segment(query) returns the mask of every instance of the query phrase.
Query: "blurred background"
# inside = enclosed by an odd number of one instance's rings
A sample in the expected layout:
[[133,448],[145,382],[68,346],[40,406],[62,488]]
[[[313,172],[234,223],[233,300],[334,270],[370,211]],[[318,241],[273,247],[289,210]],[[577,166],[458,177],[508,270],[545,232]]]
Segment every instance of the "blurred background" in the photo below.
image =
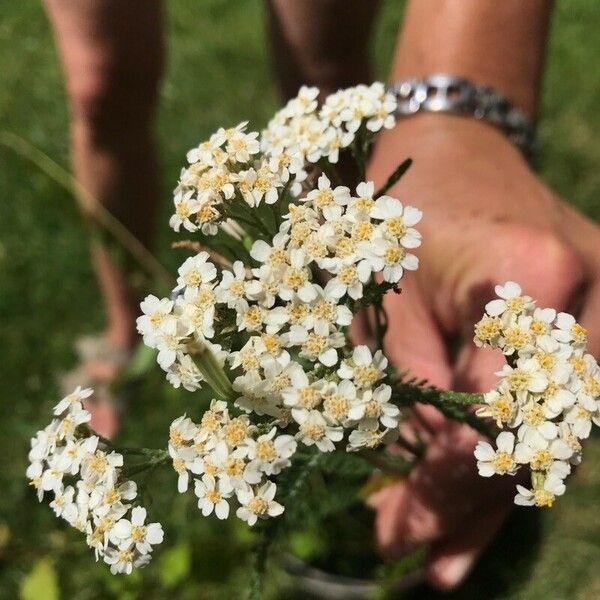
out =
[[[252,539],[245,529],[199,517],[192,495],[176,496],[174,472],[153,475],[152,515],[163,522],[168,536],[151,567],[127,577],[112,577],[104,565],[96,565],[80,534],[59,523],[47,505],[40,505],[24,479],[30,435],[49,422],[50,410],[59,397],[56,375],[74,366],[73,342],[77,337],[101,330],[103,317],[98,289],[91,269],[85,234],[71,194],[31,161],[31,151],[16,153],[6,132],[18,135],[68,170],[68,116],[63,82],[48,21],[39,0],[0,1],[0,366],[0,597],[44,600],[112,598],[238,598],[244,585],[243,556]],[[221,125],[230,126],[248,118],[252,129],[260,129],[278,106],[266,42],[264,4],[240,0],[172,0],[164,3],[167,59],[156,126],[160,157],[162,204],[156,249],[159,259],[173,274],[184,255],[169,248],[176,235],[167,228],[172,192],[187,151]],[[585,460],[560,502],[539,520],[538,530],[517,515],[456,597],[539,598],[600,598],[600,516],[600,438],[588,442]],[[597,0],[557,2],[549,52],[539,138],[543,150],[540,165],[543,178],[562,196],[592,217],[600,220],[600,38],[597,34],[600,12]],[[167,424],[186,410],[186,396],[165,385],[157,368],[132,394],[121,434],[126,441],[157,448],[166,444]],[[384,0],[372,46],[376,78],[385,80],[403,7],[401,0]],[[308,536],[295,542],[299,553],[310,554],[319,541]],[[432,592],[420,587],[411,597],[432,597]]]

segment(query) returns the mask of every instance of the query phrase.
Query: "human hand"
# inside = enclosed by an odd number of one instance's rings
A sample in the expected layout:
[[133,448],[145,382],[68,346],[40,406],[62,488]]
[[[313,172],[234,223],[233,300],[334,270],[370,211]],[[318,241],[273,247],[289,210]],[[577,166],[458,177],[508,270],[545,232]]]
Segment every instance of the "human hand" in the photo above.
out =
[[[406,156],[414,158],[414,165],[390,194],[425,211],[419,228],[423,235],[419,270],[404,281],[402,295],[386,295],[390,324],[386,345],[387,355],[399,366],[439,387],[478,392],[492,388],[502,357],[489,350],[476,348],[472,342],[474,323],[480,318],[485,302],[492,298],[494,285],[511,279],[520,283],[525,293],[538,299],[540,305],[572,312],[589,331],[588,349],[600,357],[600,228],[555,197],[530,169],[503,134],[486,124],[454,116],[424,114],[399,122],[395,129],[383,135],[376,149],[369,175],[379,185]],[[422,461],[407,480],[379,492],[371,501],[377,509],[376,530],[382,552],[394,558],[418,544],[431,544],[426,576],[434,586],[448,590],[462,581],[511,508],[516,480],[507,478],[491,482],[478,477],[472,452],[478,436],[465,425],[448,422],[433,408],[420,409],[415,423],[429,445]],[[454,357],[448,347],[456,348]]]

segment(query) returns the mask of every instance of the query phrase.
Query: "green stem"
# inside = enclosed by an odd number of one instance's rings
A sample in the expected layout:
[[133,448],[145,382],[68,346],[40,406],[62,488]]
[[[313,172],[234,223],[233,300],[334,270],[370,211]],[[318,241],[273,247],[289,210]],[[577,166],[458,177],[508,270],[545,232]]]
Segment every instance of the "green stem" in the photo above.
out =
[[399,165],[396,169],[390,176],[386,182],[377,192],[374,197],[378,198],[383,195],[398,182],[401,178],[411,166],[413,162],[411,158],[408,158]]
[[260,532],[260,539],[255,548],[253,569],[252,570],[248,598],[251,600],[263,600],[263,595],[266,567],[268,556],[272,541],[272,537],[269,533],[269,530],[266,528]]
[[381,452],[375,450],[363,449],[356,454],[356,455],[385,473],[394,477],[404,477],[409,474],[413,467],[412,463],[398,457],[387,456]]
[[[235,205],[230,205],[230,209],[234,206],[241,212],[243,213],[242,219],[246,220],[247,224],[259,231],[267,237],[267,239],[272,239],[274,232],[269,231],[269,229],[256,213],[256,208],[253,208],[246,204],[244,200],[240,199]],[[239,213],[231,213],[233,218],[238,219],[240,218]]]
[[337,172],[334,166],[325,158],[318,161],[319,166],[331,182],[333,186],[338,186],[343,185],[342,181]]
[[203,376],[208,385],[212,388],[215,393],[225,400],[230,401],[235,400],[236,396],[230,381],[216,358],[206,345],[205,345],[195,351],[190,353],[194,362]]
[[383,306],[382,300],[381,298],[374,303],[376,327],[376,331],[377,345],[378,349],[383,350],[384,346],[384,340],[387,333],[388,325],[388,319],[386,310]]
[[468,410],[471,406],[483,403],[483,394],[475,394],[463,392],[447,391],[429,387],[423,387],[413,384],[396,382],[391,385],[393,390],[392,397],[395,402],[403,406],[411,406],[419,403],[434,406],[448,418],[458,421],[463,422],[487,437],[493,438],[496,434],[496,428],[484,421]]
[[270,205],[271,214],[272,213],[276,231],[280,231],[279,230],[281,223],[281,215],[278,208],[278,203],[274,203]]
[[171,458],[168,452],[164,450],[155,450],[156,453],[155,457],[145,462],[136,464],[126,468],[123,471],[125,477],[130,477],[150,469],[156,468],[156,467],[166,463],[171,460]]
[[401,435],[399,435],[395,442],[406,450],[413,454],[416,458],[420,458],[424,455],[425,448],[424,444],[420,443],[415,444],[411,442]]

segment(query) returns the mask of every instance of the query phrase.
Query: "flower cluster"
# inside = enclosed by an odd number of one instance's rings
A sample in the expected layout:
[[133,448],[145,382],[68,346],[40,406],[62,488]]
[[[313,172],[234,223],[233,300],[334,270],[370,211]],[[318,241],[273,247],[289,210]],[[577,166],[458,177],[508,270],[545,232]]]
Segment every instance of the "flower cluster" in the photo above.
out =
[[502,431],[497,437],[495,450],[488,442],[479,442],[475,452],[480,474],[487,477],[496,474],[515,474],[522,465],[527,465],[531,472],[532,488],[518,485],[515,503],[523,505],[552,506],[556,496],[565,492],[564,480],[571,470],[571,466],[581,461],[581,441],[590,435],[592,423],[600,424],[600,368],[594,358],[586,352],[586,330],[568,313],[558,313],[553,309],[536,307],[531,297],[522,294],[521,287],[512,281],[495,288],[499,298],[486,304],[486,315],[475,325],[475,341],[476,345],[500,349],[508,361],[497,375],[502,378],[496,388],[484,395],[485,405],[478,411],[478,415],[494,419],[499,427],[516,430],[516,435],[509,431]]
[[159,523],[145,524],[146,510],[141,506],[131,506],[137,495],[136,483],[122,477],[123,456],[105,447],[96,435],[89,435],[85,425],[90,419],[90,413],[83,408],[82,401],[92,394],[92,389],[78,389],[60,401],[54,409],[55,419],[31,440],[30,463],[26,473],[30,483],[36,489],[40,502],[47,491],[54,495],[50,504],[56,515],[86,535],[87,544],[95,550],[96,558],[102,557],[113,573],[131,573],[133,568],[145,566],[150,560],[153,546],[163,541],[163,530]]
[[170,220],[170,226],[178,232],[181,227],[191,232],[198,230],[207,235],[217,234],[219,224],[234,237],[241,234],[240,224],[248,217],[248,209],[254,208],[262,202],[273,204],[288,192],[294,197],[300,195],[307,177],[307,169],[322,159],[329,163],[337,163],[340,149],[348,147],[356,140],[360,142],[361,151],[378,130],[394,126],[396,103],[394,96],[386,92],[382,83],[375,83],[368,87],[363,85],[339,91],[327,97],[323,106],[319,110],[317,100],[319,89],[302,87],[298,95],[277,113],[261,136],[256,132],[246,132],[246,121],[231,129],[222,128],[187,154],[188,166],[182,170],[179,182],[174,192],[175,211]]
[[[177,283],[171,298],[146,297],[141,307],[144,314],[138,320],[138,329],[147,345],[159,351],[157,359],[171,384],[195,392],[204,382],[243,415],[234,418],[252,439],[252,422],[270,422],[269,436],[281,432],[308,446],[316,446],[321,452],[332,452],[345,438],[348,451],[375,446],[394,438],[400,420],[400,409],[391,402],[391,388],[385,381],[388,362],[380,350],[373,354],[366,346],[352,347],[346,335],[354,314],[370,291],[382,296],[373,274],[380,274],[390,288],[408,271],[418,268],[418,260],[411,250],[419,246],[422,238],[414,226],[420,221],[422,212],[384,194],[376,194],[373,182],[361,182],[353,193],[348,187],[333,184],[327,174],[321,174],[314,188],[304,190],[294,203],[283,202],[279,188],[275,189],[276,210],[281,211],[278,230],[253,242],[248,252],[253,265],[237,261],[229,268],[218,269],[205,251],[187,259],[179,269]],[[239,447],[224,442],[221,436],[212,437],[210,445],[197,449],[195,439],[206,435],[205,429],[182,417],[171,430],[185,442],[170,445],[182,487],[186,487],[190,472],[203,477],[196,484],[203,512],[215,510],[219,517],[229,513],[227,499],[235,495],[240,503],[246,493],[256,494],[266,486],[264,498],[275,492],[274,482],[259,484],[252,460],[245,464],[247,440]],[[283,153],[301,165],[316,157],[299,141],[300,130],[293,131],[295,119],[322,119],[354,136],[365,119],[365,129],[371,132],[388,125],[393,106],[379,85],[348,90],[329,97],[320,111],[316,109],[317,90],[303,89],[273,121],[263,136],[264,156]],[[204,453],[225,462],[233,452],[243,473],[236,480],[204,470]],[[200,163],[215,153],[214,145],[193,151],[189,159]],[[234,132],[217,132],[213,137],[221,147],[229,137],[246,135],[240,127]],[[247,140],[248,154],[228,156],[222,165],[247,159],[257,148]],[[229,191],[232,204],[242,204],[235,190]],[[228,423],[229,415],[222,408],[220,420]],[[211,504],[207,498],[218,498],[220,502]],[[274,131],[282,135],[276,144]],[[241,508],[237,515],[250,515]],[[294,135],[299,144],[289,143]]]
[[200,423],[196,424],[185,415],[175,420],[170,426],[169,452],[173,460],[173,466],[179,475],[177,488],[181,494],[189,488],[190,477],[195,475],[194,490],[198,500],[198,506],[205,517],[214,512],[219,519],[226,519],[230,512],[230,502],[237,500],[236,516],[254,526],[257,520],[280,515],[285,508],[274,500],[277,485],[267,477],[277,475],[291,464],[290,458],[296,451],[297,443],[291,435],[277,435],[277,428],[273,426],[265,433],[261,433],[258,427],[252,424],[246,414],[231,418],[226,402],[213,400],[209,409],[204,412]]
[[392,128],[395,124],[396,99],[393,94],[388,93],[381,82],[376,82],[369,86],[361,85],[340,90],[328,96],[319,108],[318,101],[319,89],[315,87],[302,87],[296,97],[292,99],[271,120],[262,135],[261,145],[264,152],[286,152],[300,158],[302,163],[316,163],[323,158],[332,163],[338,163],[340,150],[349,147],[357,138],[364,142],[373,134],[384,128]]
[[[374,446],[398,426],[399,409],[390,402],[391,389],[383,382],[387,361],[380,351],[373,356],[367,347],[357,347],[352,354],[346,333],[356,305],[369,285],[374,286],[373,273],[382,273],[384,281],[396,284],[407,270],[417,269],[418,260],[408,251],[420,245],[420,234],[412,227],[421,219],[421,212],[388,196],[374,197],[373,182],[359,184],[354,196],[347,187],[333,185],[325,175],[320,175],[318,186],[295,204],[290,204],[277,234],[270,241],[256,240],[249,253],[257,265],[249,270],[239,261],[219,275],[205,251],[186,260],[180,269],[173,300],[148,297],[142,304],[143,316],[138,319],[138,328],[148,346],[158,349],[158,361],[171,383],[195,391],[204,377],[196,356],[208,349],[220,367],[225,365],[231,375],[219,386],[226,391],[230,380],[234,389],[225,394],[240,410],[296,424],[298,439],[308,445],[316,444],[322,451],[331,451],[342,438],[344,429],[351,429],[349,447]],[[314,280],[318,270],[330,278],[324,286]]]
[[182,227],[191,232],[198,230],[207,235],[213,235],[217,233],[219,223],[226,222],[234,207],[238,208],[236,216],[240,219],[239,211],[244,208],[252,208],[259,205],[263,200],[268,204],[275,203],[281,190],[289,182],[290,174],[296,173],[295,166],[285,155],[261,154],[257,132],[245,132],[247,123],[243,122],[233,128],[227,129],[221,128],[207,140],[186,154],[190,166],[182,170],[179,183],[174,192],[175,211],[170,220],[170,226],[177,231]]

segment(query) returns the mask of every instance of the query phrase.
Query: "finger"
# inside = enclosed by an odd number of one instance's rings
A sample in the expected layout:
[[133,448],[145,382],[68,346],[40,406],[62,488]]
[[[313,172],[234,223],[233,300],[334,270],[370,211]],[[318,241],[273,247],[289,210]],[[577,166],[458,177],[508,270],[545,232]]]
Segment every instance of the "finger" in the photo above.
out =
[[432,586],[445,591],[453,589],[465,579],[479,556],[494,536],[511,509],[510,505],[496,507],[496,508],[477,520],[465,522],[465,527],[456,535],[433,545],[428,558],[426,570],[428,579]]
[[403,530],[404,526],[403,524],[407,511],[407,504],[409,500],[407,481],[402,481],[392,486],[385,488],[372,497],[370,505],[374,506],[377,510],[375,521],[375,532],[377,543],[383,554],[391,556],[393,551],[397,556],[401,548],[402,541],[397,538],[398,532]]
[[412,277],[403,285],[401,294],[387,294],[384,301],[390,324],[385,342],[386,356],[401,370],[408,370],[412,375],[426,380],[437,387],[446,388],[451,384],[451,370],[448,360],[445,343],[438,326],[419,290],[416,278]]
[[600,280],[596,280],[591,286],[587,294],[583,308],[581,312],[580,321],[583,326],[587,329],[588,334],[587,349],[598,360],[600,360]]
[[473,344],[465,344],[461,349],[458,355],[455,367],[455,372],[453,386],[456,391],[465,391],[477,393],[490,391],[497,384],[498,376],[494,374],[500,370],[505,361],[503,356],[499,351],[487,348],[478,348]]
[[453,531],[480,508],[471,499],[481,497],[480,482],[477,476],[473,451],[477,437],[476,433],[467,427],[448,422],[443,430],[439,431],[433,443],[429,445],[424,459],[396,492],[397,496],[391,491],[380,499],[377,526],[378,539],[383,553],[392,558],[398,557],[420,544],[429,543]]

